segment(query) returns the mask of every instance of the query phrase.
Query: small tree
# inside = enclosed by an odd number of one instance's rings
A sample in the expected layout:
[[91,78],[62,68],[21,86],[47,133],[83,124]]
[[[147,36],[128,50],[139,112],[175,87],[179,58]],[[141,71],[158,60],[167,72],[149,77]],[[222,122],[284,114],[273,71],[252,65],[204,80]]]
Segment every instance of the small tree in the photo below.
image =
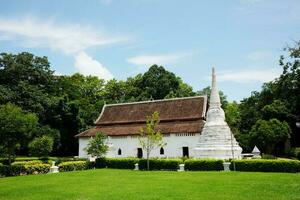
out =
[[101,132],[97,132],[94,138],[91,138],[85,149],[84,149],[89,155],[99,157],[103,157],[103,155],[105,155],[108,150],[108,146],[106,145],[106,141],[107,137]]
[[34,156],[43,157],[48,157],[51,152],[53,149],[53,142],[54,144],[53,138],[52,138],[48,136],[44,135],[44,136],[37,138],[33,139],[33,141],[29,143],[29,151],[30,155]]
[[156,148],[162,147],[166,145],[166,143],[164,143],[162,139],[163,139],[162,133],[156,128],[159,123],[159,114],[156,110],[151,116],[147,116],[146,119],[146,129],[142,128],[141,128],[140,132],[140,136],[138,137],[140,145],[142,146],[142,149],[146,151],[147,165],[147,170],[149,170],[149,157],[152,150]]

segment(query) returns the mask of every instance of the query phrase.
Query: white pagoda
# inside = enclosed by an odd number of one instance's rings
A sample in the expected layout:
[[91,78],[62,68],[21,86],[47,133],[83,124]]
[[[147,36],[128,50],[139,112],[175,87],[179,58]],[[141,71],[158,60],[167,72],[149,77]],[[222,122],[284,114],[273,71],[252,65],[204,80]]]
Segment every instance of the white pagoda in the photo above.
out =
[[206,117],[206,121],[201,134],[196,148],[194,149],[195,153],[195,157],[200,158],[206,158],[235,159],[241,159],[242,148],[239,145],[225,120],[225,113],[221,107],[221,103],[218,90],[216,84],[216,77],[215,72],[213,67],[212,72],[212,84],[210,98],[209,106]]

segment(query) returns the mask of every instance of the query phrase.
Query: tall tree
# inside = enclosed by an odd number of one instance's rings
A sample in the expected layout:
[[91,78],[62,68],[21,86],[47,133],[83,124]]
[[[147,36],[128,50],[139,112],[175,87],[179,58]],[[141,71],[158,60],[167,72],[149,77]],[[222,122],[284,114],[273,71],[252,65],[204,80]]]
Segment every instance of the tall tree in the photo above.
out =
[[291,131],[289,125],[285,122],[280,122],[279,120],[275,119],[271,119],[267,121],[259,119],[252,128],[250,132],[250,135],[253,145],[257,145],[260,150],[261,148],[262,152],[264,152],[270,154],[275,154],[279,153],[275,151],[275,147],[281,143],[284,144],[289,137],[290,139],[290,135]]
[[174,92],[179,89],[180,82],[174,74],[166,70],[161,66],[154,65],[152,66],[151,66],[147,72],[143,74],[142,79],[139,84],[139,87],[141,88],[142,94],[141,94],[144,98],[163,99],[172,91]]
[[31,134],[35,131],[38,125],[38,119],[36,115],[31,113],[25,113],[21,108],[10,103],[0,106],[0,146],[2,146],[3,153],[8,159],[10,164],[13,157],[14,157],[16,149],[23,143],[30,138]]

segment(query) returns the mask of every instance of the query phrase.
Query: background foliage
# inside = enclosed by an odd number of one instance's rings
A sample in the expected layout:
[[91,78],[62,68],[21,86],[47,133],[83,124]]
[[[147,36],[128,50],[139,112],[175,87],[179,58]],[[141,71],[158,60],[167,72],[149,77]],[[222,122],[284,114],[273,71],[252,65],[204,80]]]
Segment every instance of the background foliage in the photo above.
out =
[[[76,154],[78,147],[78,140],[73,136],[92,126],[94,121],[98,116],[105,103],[117,103],[190,96],[207,94],[209,98],[210,88],[207,87],[200,91],[194,91],[192,87],[182,81],[182,79],[171,72],[167,71],[164,67],[156,65],[151,66],[147,72],[130,77],[126,81],[113,79],[107,82],[94,76],[84,76],[77,73],[69,76],[55,75],[51,68],[47,57],[40,57],[26,52],[16,54],[0,53],[0,119],[1,127],[0,154],[14,154],[16,149],[17,155],[28,155],[28,145],[34,138],[46,135],[54,139],[52,155],[58,155],[63,156]],[[300,120],[300,69],[299,65],[300,49],[300,42],[296,42],[293,46],[284,48],[284,54],[279,59],[279,66],[282,70],[280,77],[263,85],[261,91],[253,91],[250,97],[244,99],[240,102],[228,102],[225,95],[220,91],[221,99],[228,123],[245,152],[250,152],[256,144],[262,151],[278,155],[289,155],[292,151],[291,147],[300,146],[300,129],[296,127],[296,122]],[[256,140],[259,132],[258,125],[264,121],[269,122],[276,119],[279,123],[275,126],[284,126],[286,131],[283,138],[272,127],[270,134],[277,138],[274,147],[262,143],[262,140]],[[25,121],[26,115],[30,122],[25,132],[22,127],[18,127],[17,119]],[[14,141],[8,150],[8,138]],[[17,115],[22,117],[15,117],[9,113],[20,113]],[[21,136],[16,139],[14,136]]]

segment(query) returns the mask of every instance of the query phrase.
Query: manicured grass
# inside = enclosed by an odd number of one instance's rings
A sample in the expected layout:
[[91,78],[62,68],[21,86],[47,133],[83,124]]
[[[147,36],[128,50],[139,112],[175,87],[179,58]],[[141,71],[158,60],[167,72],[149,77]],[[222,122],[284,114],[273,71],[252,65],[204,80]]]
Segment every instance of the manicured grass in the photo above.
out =
[[45,200],[64,199],[85,200],[98,199],[105,200],[124,199],[128,200],[133,199],[139,200],[164,199],[181,199],[230,200],[234,199],[241,200],[245,199],[250,200],[267,200],[286,199],[300,200],[300,174],[282,173],[264,173],[230,172],[185,172],[153,171],[149,172],[143,171],[102,169],[90,170],[53,174],[33,175],[17,177],[0,178],[0,199],[10,200],[11,199],[22,199],[27,200],[41,199]]

